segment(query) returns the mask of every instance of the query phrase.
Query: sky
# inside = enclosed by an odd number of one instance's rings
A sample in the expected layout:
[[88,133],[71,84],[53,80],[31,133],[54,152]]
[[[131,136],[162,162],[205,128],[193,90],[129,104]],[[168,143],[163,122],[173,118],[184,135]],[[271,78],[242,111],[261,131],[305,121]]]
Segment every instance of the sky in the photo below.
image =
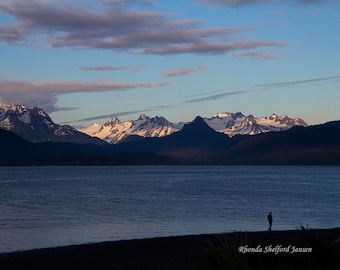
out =
[[112,117],[118,117],[121,121],[138,119],[140,114],[163,116],[173,123],[191,121],[197,116],[210,117],[217,113],[231,112],[262,117],[274,114],[302,118],[310,125],[340,119],[340,1],[330,0],[179,0],[164,1],[152,0],[0,0],[0,103],[39,107],[45,110],[55,123],[88,126],[94,122],[102,124]]

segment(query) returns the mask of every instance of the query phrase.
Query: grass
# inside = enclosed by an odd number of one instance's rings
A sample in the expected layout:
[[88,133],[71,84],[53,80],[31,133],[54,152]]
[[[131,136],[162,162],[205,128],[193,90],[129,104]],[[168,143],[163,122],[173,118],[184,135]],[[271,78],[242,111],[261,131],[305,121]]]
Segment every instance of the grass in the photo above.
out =
[[[206,256],[203,258],[200,269],[209,270],[265,270],[269,269],[286,270],[304,269],[313,270],[340,270],[340,246],[327,241],[320,235],[307,229],[301,225],[297,231],[295,239],[278,239],[273,237],[273,233],[263,234],[261,239],[252,240],[248,243],[248,233],[239,233],[235,232],[234,237],[218,236],[213,240],[207,241],[207,249]],[[240,247],[247,247],[250,249],[241,251]]]
[[203,258],[202,269],[210,270],[236,269],[234,270],[244,270],[248,269],[247,255],[239,252],[239,247],[247,244],[247,233],[243,234],[241,232],[240,237],[235,231],[235,239],[231,239],[226,236],[217,236],[215,239],[207,241],[208,248],[207,251],[207,255]]

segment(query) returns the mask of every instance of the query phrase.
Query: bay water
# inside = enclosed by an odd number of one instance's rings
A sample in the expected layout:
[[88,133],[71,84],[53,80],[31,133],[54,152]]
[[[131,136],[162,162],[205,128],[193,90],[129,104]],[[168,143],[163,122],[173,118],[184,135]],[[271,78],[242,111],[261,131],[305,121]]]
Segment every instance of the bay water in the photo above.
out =
[[299,228],[301,224],[310,228],[327,228],[340,227],[340,167],[316,166],[78,166],[43,166],[41,167],[0,167],[0,253],[22,250],[106,241],[166,236],[230,232],[237,231],[262,231],[268,229],[267,214],[273,212],[273,230],[287,230]]

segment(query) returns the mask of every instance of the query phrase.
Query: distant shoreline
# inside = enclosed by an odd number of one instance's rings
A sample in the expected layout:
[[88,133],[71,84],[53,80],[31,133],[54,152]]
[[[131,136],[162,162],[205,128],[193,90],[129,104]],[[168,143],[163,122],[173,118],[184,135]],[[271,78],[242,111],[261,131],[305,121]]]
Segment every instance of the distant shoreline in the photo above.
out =
[[[205,263],[210,262],[210,267],[219,256],[218,252],[226,253],[222,246],[227,246],[233,250],[234,254],[230,259],[243,259],[238,263],[245,263],[253,267],[258,263],[263,264],[267,259],[272,260],[276,263],[294,263],[294,262],[305,263],[304,258],[311,257],[315,263],[320,265],[332,263],[340,267],[340,243],[334,243],[340,236],[340,228],[327,229],[296,230],[251,232],[240,232],[220,234],[211,234],[180,236],[162,237],[143,239],[117,241],[39,249],[0,254],[0,269],[4,270],[11,269],[124,269],[200,269]],[[291,256],[295,256],[293,262],[288,261]]]

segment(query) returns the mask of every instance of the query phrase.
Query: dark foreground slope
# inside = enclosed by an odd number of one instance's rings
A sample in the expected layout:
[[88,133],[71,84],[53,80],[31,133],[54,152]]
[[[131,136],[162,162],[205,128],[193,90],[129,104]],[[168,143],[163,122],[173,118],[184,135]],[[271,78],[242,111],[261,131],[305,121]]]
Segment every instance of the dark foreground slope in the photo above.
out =
[[[333,243],[340,235],[340,228],[335,229],[258,232],[241,232],[225,234],[182,236],[111,242],[35,250],[5,254],[0,254],[0,269],[5,270],[27,269],[72,270],[80,269],[85,270],[109,269],[134,270],[173,269],[177,270],[202,269],[254,269],[307,269],[311,270],[316,269],[340,269],[340,250],[339,244]],[[257,249],[258,251],[249,251],[245,253],[245,247]],[[303,249],[297,251],[294,247]]]
[[209,160],[209,163],[216,164],[244,164],[281,165],[340,165],[340,121],[334,121],[319,125],[304,127],[294,127],[288,131],[267,133],[254,136],[246,136],[232,147],[227,149],[221,154],[216,155],[213,159]]
[[116,151],[124,152],[139,151],[148,151],[153,152],[159,155],[166,156],[177,161],[178,164],[204,164],[205,161],[215,156],[219,153],[222,153],[221,150],[227,149],[238,141],[237,139],[230,139],[227,135],[217,132],[207,125],[201,117],[196,117],[191,123],[187,124],[179,131],[168,136],[157,138],[143,138],[136,140],[121,143],[115,146]]
[[51,142],[41,143],[32,143],[25,140],[11,132],[0,129],[0,165],[122,165],[173,164],[176,162],[168,157],[158,155],[152,152],[132,152],[120,153],[113,150],[111,145],[84,144],[70,143],[55,143]]

